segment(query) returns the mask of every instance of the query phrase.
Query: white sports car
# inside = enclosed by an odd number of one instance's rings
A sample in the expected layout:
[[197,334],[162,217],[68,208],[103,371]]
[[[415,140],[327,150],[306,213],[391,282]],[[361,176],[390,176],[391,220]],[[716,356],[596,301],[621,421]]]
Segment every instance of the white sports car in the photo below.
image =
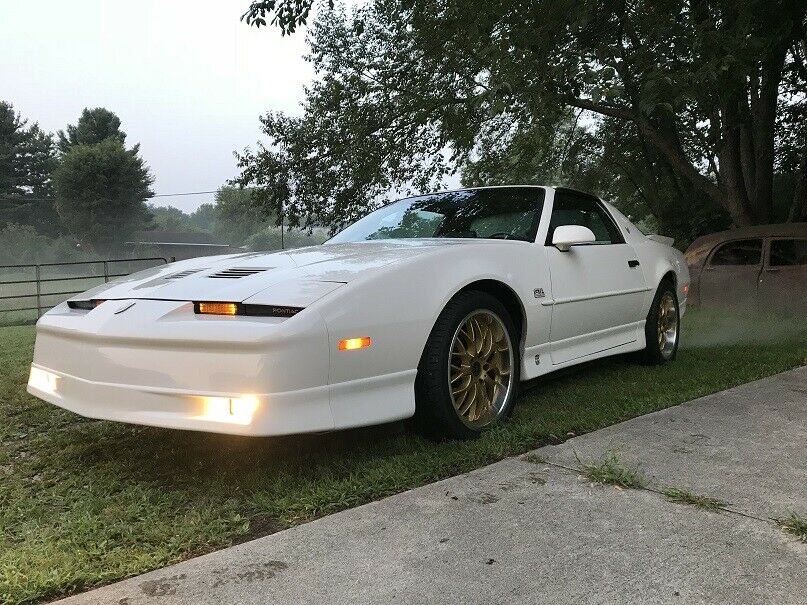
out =
[[600,357],[641,350],[647,362],[662,363],[675,358],[690,278],[683,258],[666,237],[646,236],[615,208],[591,195],[563,188],[510,186],[441,192],[399,200],[372,212],[320,246],[285,251],[196,258],[140,272],[89,291],[55,307],[40,318],[28,390],[37,397],[85,416],[148,425],[247,435],[273,435],[341,429],[414,417],[417,425],[432,436],[470,438],[512,411],[520,381]]

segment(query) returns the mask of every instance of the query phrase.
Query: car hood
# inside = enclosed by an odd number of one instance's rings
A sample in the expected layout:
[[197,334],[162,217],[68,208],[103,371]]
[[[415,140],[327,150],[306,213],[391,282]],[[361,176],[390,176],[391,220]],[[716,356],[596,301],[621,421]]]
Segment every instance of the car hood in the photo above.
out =
[[148,269],[98,287],[73,298],[76,299],[98,298],[111,300],[140,299],[243,302],[262,292],[278,293],[272,304],[306,305],[334,289],[360,277],[437,248],[460,243],[455,241],[413,240],[383,241],[324,245],[277,252],[242,254],[197,258]]

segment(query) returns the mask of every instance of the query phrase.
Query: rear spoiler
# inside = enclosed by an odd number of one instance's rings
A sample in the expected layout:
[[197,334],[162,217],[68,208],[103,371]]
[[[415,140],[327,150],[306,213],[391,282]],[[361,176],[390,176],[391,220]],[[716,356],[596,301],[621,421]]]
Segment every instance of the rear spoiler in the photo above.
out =
[[674,243],[674,238],[663,236],[656,234],[651,234],[645,237],[655,242],[663,244],[671,247]]

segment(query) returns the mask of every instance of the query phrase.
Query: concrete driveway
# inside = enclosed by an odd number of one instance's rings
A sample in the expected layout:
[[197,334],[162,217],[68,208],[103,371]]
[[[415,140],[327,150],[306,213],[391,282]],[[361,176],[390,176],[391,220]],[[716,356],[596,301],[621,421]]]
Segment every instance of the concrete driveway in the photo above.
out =
[[[69,604],[342,603],[468,603],[493,604],[668,603],[807,604],[807,546],[784,532],[771,520],[793,511],[807,517],[807,368],[801,368],[655,413],[459,476],[65,600]],[[577,469],[612,452],[627,466],[637,466],[647,481],[647,489],[621,489],[591,484]],[[726,501],[729,507],[719,513],[669,501],[660,491],[669,486]]]

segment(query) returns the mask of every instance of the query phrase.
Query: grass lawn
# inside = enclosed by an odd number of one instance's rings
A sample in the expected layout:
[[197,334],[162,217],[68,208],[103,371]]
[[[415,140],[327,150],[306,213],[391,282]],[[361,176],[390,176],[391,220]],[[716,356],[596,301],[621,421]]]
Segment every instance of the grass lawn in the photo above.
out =
[[33,326],[0,328],[0,603],[9,604],[58,597],[142,572],[462,472],[552,442],[563,441],[569,432],[579,434],[807,363],[807,324],[780,323],[759,326],[752,335],[739,323],[692,314],[685,319],[684,346],[676,362],[662,367],[643,367],[624,357],[594,362],[567,373],[535,382],[522,396],[511,421],[472,442],[431,443],[390,426],[317,436],[253,439],[139,427],[85,419],[33,399],[24,391],[34,338]]

